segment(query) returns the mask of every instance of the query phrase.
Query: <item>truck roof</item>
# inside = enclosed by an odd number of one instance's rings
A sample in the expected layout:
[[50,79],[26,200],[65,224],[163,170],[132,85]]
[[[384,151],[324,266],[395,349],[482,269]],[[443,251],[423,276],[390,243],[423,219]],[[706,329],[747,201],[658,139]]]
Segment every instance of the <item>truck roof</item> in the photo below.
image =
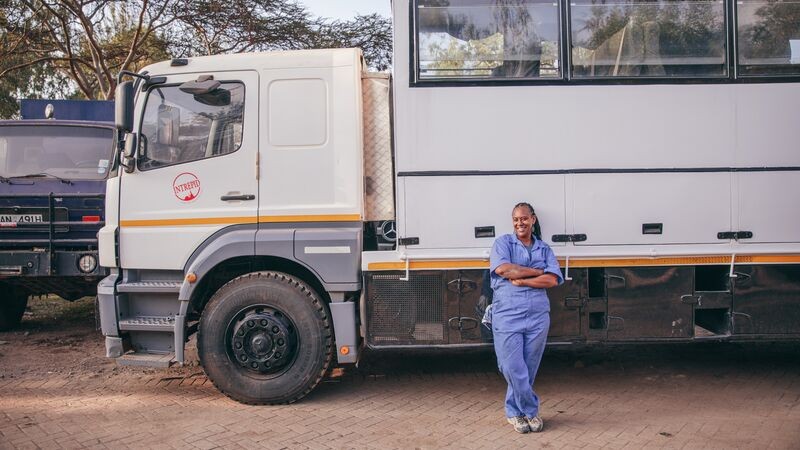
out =
[[362,53],[360,49],[352,48],[348,49],[330,49],[262,52],[220,55],[186,58],[187,65],[171,66],[172,61],[164,61],[145,67],[140,73],[147,72],[154,75],[163,74],[206,72],[282,68],[327,67],[350,66],[361,63]]
[[44,119],[32,119],[28,120],[0,120],[0,126],[62,126],[89,127],[115,129],[115,125],[113,123],[100,121],[88,121],[66,120]]

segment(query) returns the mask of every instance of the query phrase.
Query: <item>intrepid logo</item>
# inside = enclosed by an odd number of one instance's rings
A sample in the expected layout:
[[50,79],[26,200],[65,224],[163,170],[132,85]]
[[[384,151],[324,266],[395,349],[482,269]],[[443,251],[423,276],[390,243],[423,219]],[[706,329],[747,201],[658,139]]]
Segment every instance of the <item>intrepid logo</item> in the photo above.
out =
[[201,184],[199,179],[193,173],[183,173],[178,175],[173,182],[173,191],[175,196],[180,200],[184,202],[190,202],[194,200],[199,196]]

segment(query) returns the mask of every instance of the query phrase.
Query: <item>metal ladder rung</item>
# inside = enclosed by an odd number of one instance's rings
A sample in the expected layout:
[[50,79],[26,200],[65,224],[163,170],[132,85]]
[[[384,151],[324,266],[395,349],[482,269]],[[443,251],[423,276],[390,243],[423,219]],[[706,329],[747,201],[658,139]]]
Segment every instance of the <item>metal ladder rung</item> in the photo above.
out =
[[179,293],[182,283],[178,281],[143,281],[141,282],[137,282],[121,283],[117,285],[117,291],[121,293],[125,292],[130,293]]
[[123,318],[119,320],[119,329],[126,331],[151,331],[174,332],[175,324],[175,320],[174,316],[135,316],[133,317]]

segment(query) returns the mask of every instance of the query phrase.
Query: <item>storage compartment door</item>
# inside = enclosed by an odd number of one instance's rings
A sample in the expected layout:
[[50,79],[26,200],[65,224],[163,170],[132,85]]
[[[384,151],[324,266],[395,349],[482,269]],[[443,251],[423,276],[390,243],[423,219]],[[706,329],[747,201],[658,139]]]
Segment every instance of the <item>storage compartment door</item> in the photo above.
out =
[[781,335],[800,334],[800,265],[776,265],[774,266],[739,266],[735,269],[738,275],[734,282],[733,315],[734,335]]
[[608,340],[631,340],[661,338],[687,338],[692,336],[693,330],[692,320],[694,307],[692,303],[684,303],[682,296],[693,294],[693,267],[645,267],[643,268],[611,268],[606,270],[608,302]]
[[730,231],[748,231],[753,233],[752,238],[739,240],[740,243],[795,243],[800,242],[800,201],[796,196],[800,189],[800,172],[792,171],[785,172],[737,172],[739,196],[738,200],[739,214],[739,229]]
[[565,280],[564,284],[547,290],[547,294],[550,301],[550,309],[551,322],[548,337],[550,341],[567,341],[579,339],[581,335],[581,315],[586,304],[586,295],[587,271],[583,269],[573,269],[570,273],[572,280]]
[[574,219],[573,234],[586,234],[587,240],[576,245],[615,245],[634,244],[646,245],[702,243],[719,243],[717,233],[731,230],[731,175],[726,173],[609,173],[605,174],[572,174],[573,192],[572,212]]
[[[401,178],[404,188],[401,213],[404,225],[400,230],[402,238],[419,237],[419,244],[409,248],[432,249],[475,248],[490,248],[496,237],[513,231],[511,218],[513,206],[520,202],[527,202],[534,206],[542,228],[543,240],[554,246],[562,246],[552,243],[552,235],[565,233],[565,214],[564,175],[496,175],[492,176],[407,176]],[[493,229],[495,233],[478,233]]]

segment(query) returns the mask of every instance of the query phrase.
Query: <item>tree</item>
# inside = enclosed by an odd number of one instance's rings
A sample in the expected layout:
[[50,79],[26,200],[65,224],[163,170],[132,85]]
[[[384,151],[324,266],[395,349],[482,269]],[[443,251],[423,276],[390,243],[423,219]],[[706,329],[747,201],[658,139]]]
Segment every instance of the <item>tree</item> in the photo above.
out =
[[149,63],[176,57],[288,49],[344,47],[361,47],[371,67],[383,70],[391,65],[391,25],[389,20],[378,15],[361,16],[352,21],[329,22],[311,17],[307,11],[292,0],[0,0],[0,115],[7,118],[16,107],[13,98],[21,94],[35,97],[55,91],[62,97],[80,97],[88,99],[113,99],[117,74],[124,70],[137,71]]
[[308,13],[302,6],[287,0],[199,0],[185,3],[179,19],[171,29],[171,42],[176,56],[191,56],[301,48],[302,44],[314,32],[312,28],[313,22]]
[[158,33],[177,19],[176,3],[165,0],[122,1],[102,0],[10,0],[5,2],[6,20],[2,22],[3,47],[0,51],[0,78],[4,78],[20,70],[47,67],[70,79],[82,96],[86,98],[112,99],[116,85],[116,76],[119,71],[133,69],[165,55],[166,43],[159,39]]
[[338,21],[328,22],[319,20],[311,27],[311,31],[302,48],[360,48],[363,52],[368,65],[374,69],[381,71],[389,69],[392,64],[392,27],[389,19],[378,14],[356,16],[352,21]]

